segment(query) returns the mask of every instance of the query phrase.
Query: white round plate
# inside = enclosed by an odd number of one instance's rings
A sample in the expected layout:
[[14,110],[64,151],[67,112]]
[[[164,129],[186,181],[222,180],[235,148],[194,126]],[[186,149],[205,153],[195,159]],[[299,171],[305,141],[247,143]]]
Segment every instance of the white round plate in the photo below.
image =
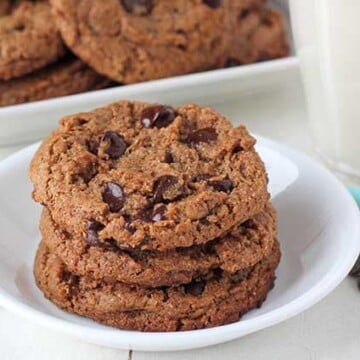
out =
[[271,190],[280,220],[280,230],[279,235],[283,256],[277,275],[276,285],[261,308],[248,313],[238,322],[228,325],[210,329],[173,333],[147,333],[119,330],[100,325],[90,320],[69,314],[58,309],[44,298],[35,285],[32,273],[33,258],[39,238],[38,225],[40,207],[32,202],[31,197],[32,188],[27,178],[27,167],[37,145],[31,146],[0,163],[0,305],[16,313],[42,325],[77,337],[88,342],[117,348],[150,351],[162,351],[191,349],[220,343],[237,338],[283,321],[303,311],[321,299],[337,286],[350,270],[360,250],[360,237],[359,212],[356,205],[344,187],[325,169],[307,157],[295,151],[265,139],[260,139],[258,148],[265,161],[269,173]]

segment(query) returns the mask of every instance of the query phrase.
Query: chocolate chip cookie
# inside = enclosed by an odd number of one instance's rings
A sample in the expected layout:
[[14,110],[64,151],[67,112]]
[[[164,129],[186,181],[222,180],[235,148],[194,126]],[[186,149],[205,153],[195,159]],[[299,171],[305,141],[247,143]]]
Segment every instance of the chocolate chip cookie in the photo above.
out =
[[239,23],[235,30],[231,45],[226,62],[227,67],[233,66],[284,57],[289,54],[289,46],[287,41],[285,28],[280,13],[274,10],[267,9],[262,11],[253,11],[245,13],[244,18],[240,18]]
[[8,15],[0,18],[0,41],[1,45],[0,58],[0,80],[7,80],[27,74],[48,64],[56,60],[65,54],[65,47],[52,17],[49,4],[44,1],[21,1]]
[[57,63],[48,66],[33,73],[20,78],[4,81],[0,81],[0,106],[5,106],[57,97],[92,90],[104,88],[110,84],[110,80],[96,73],[86,65],[77,59],[70,57]]
[[83,277],[76,276],[69,271],[59,257],[48,251],[45,244],[41,242],[36,258],[34,271],[37,284],[47,297],[59,307],[73,313],[88,317],[102,323],[115,327],[145,331],[164,331],[187,330],[212,327],[237,321],[246,312],[261,305],[274,283],[275,271],[280,259],[280,250],[276,241],[269,256],[263,259],[256,265],[243,271],[241,276],[236,279],[231,279],[220,271],[212,272],[206,276],[195,280],[188,284],[175,287],[165,287],[150,289],[125,285],[119,282],[109,282],[105,280],[95,280],[89,276]]
[[154,287],[189,283],[195,278],[206,274],[212,269],[221,269],[236,278],[243,269],[254,265],[270,254],[276,234],[276,218],[274,208],[269,204],[262,213],[256,215],[251,219],[240,225],[235,226],[231,231],[219,239],[209,242],[203,246],[195,246],[187,248],[179,248],[165,252],[145,251],[127,251],[117,248],[114,243],[102,244],[87,244],[82,238],[75,238],[63,231],[54,223],[48,210],[44,209],[41,219],[40,227],[43,241],[52,253],[58,256],[65,264],[69,271],[77,275],[84,276],[91,274],[96,280],[105,278],[109,280],[150,287]]
[[31,163],[30,176],[34,186],[33,196],[35,200],[47,206],[56,224],[75,237],[81,237],[89,244],[105,244],[112,243],[123,249],[154,250],[163,251],[175,248],[202,244],[221,236],[236,225],[249,219],[263,210],[269,198],[265,168],[254,148],[255,140],[242,125],[235,129],[228,120],[210,108],[190,104],[176,108],[164,105],[125,101],[121,101],[90,112],[77,114],[63,118],[58,129],[44,141]]
[[[219,59],[223,58],[229,43],[229,35],[232,30],[228,1],[214,0],[156,0],[109,0],[105,2],[100,0],[50,0],[54,15],[65,42],[81,59],[99,72],[116,81],[124,83],[131,83],[211,69],[219,63]],[[237,7],[246,6],[253,1],[247,0],[237,0]]]

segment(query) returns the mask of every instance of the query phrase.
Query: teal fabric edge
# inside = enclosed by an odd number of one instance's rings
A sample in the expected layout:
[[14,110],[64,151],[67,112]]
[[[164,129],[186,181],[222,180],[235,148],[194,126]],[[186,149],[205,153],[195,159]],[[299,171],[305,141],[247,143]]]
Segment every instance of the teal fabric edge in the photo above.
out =
[[358,187],[348,186],[348,189],[353,197],[357,203],[360,208],[360,188]]

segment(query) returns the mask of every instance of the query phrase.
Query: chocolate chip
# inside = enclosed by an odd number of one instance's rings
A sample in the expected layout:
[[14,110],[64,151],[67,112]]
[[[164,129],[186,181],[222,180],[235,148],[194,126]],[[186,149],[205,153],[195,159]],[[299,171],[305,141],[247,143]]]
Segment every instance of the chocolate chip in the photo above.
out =
[[233,187],[233,182],[229,179],[225,179],[223,180],[218,180],[208,181],[208,185],[212,187],[217,191],[221,192],[225,192],[228,193],[232,191]]
[[178,46],[177,44],[177,48],[183,51],[186,51],[187,50],[187,46],[183,44],[179,44]]
[[[132,318],[138,317],[138,311],[136,310],[132,311],[128,311],[126,312],[126,316]],[[132,357],[130,354],[132,354],[132,350],[130,350],[129,356],[130,360]]]
[[122,3],[127,12],[131,13],[135,15],[146,15],[150,14],[153,8],[153,1],[151,0],[121,0]]
[[194,296],[200,296],[203,292],[205,288],[205,282],[201,280],[194,280],[188,284],[184,285],[184,287],[185,293],[190,294]]
[[162,287],[161,290],[163,291],[163,295],[164,295],[163,301],[167,301],[169,300],[168,289],[167,287]]
[[102,230],[104,227],[102,224],[95,220],[88,220],[87,225],[87,232],[86,237],[85,239],[87,244],[91,246],[97,246],[99,245],[98,236],[98,231]]
[[16,5],[16,3],[20,0],[10,0],[10,4],[12,5]]
[[152,221],[155,222],[160,221],[165,219],[164,214],[166,210],[166,207],[163,205],[153,210],[152,215]]
[[273,21],[271,17],[265,17],[262,22],[263,25],[264,23],[264,25],[269,27],[273,26]]
[[203,128],[189,134],[186,141],[190,144],[194,145],[198,145],[200,143],[211,143],[209,142],[214,141],[217,139],[218,135],[215,129],[211,127],[207,127],[209,128]]
[[219,8],[217,7],[221,6],[222,0],[203,0],[203,3],[212,8]]
[[269,287],[269,290],[272,290],[275,286],[275,277],[273,277],[271,283]]
[[210,241],[206,243],[205,243],[203,247],[204,251],[208,254],[212,255],[216,255],[217,253],[215,245],[215,242],[214,241]]
[[143,251],[134,250],[126,248],[126,249],[123,250],[136,261],[143,262],[147,262],[148,258],[148,256],[149,252]]
[[120,249],[117,244],[116,240],[112,239],[106,239],[103,244],[102,242],[99,246],[113,251],[117,251],[120,250]]
[[134,234],[136,231],[136,229],[130,222],[126,222],[124,226],[125,229],[132,234]]
[[106,131],[101,140],[101,142],[106,142],[107,146],[105,150],[105,153],[109,155],[111,159],[116,159],[122,156],[124,153],[127,147],[127,145],[122,135],[119,134],[113,131]]
[[87,120],[83,118],[77,118],[75,119],[74,120],[74,125],[78,126],[82,126],[88,123],[88,120]]
[[162,205],[155,208],[151,208],[143,210],[143,212],[139,215],[140,219],[141,219],[146,222],[157,222],[163,220],[165,220],[164,214],[166,210],[166,206]]
[[234,153],[238,153],[244,150],[244,148],[239,144],[237,144],[232,150],[233,155]]
[[252,219],[248,219],[248,220],[242,223],[241,226],[247,229],[256,229],[256,224]]
[[223,273],[223,270],[220,268],[215,268],[213,271],[214,278],[217,280],[218,280],[222,277]]
[[97,155],[98,150],[98,146],[99,146],[98,142],[94,140],[88,140],[86,144],[89,151],[90,152],[96,155]]
[[258,301],[257,300],[256,307],[257,309],[261,308],[262,305],[266,299],[262,299]]
[[238,60],[235,58],[228,58],[225,63],[224,67],[226,68],[235,67],[243,64]]
[[169,164],[170,163],[174,163],[174,159],[171,153],[170,152],[166,152],[164,161]]
[[65,270],[66,271],[62,271],[62,282],[65,282],[66,284],[68,294],[69,298],[72,298],[76,293],[77,295],[78,291],[80,280],[79,276],[77,276]]
[[360,277],[360,257],[359,257],[351,270],[349,274],[350,276],[355,277]]
[[211,225],[211,223],[207,218],[206,216],[205,218],[203,218],[199,220],[200,222],[200,224],[207,226]]
[[80,176],[84,181],[87,184],[90,180],[94,178],[94,177],[98,172],[97,164],[95,163],[90,163],[86,165],[86,166],[80,174]]
[[24,24],[20,23],[18,24],[17,24],[14,26],[14,30],[20,32],[24,31],[26,28],[26,26]]
[[141,114],[141,121],[144,127],[147,128],[155,127],[160,128],[168,126],[175,118],[176,114],[174,109],[172,107],[160,105],[156,105],[154,106],[148,107],[143,110]]
[[239,15],[239,20],[246,18],[250,13],[250,10],[245,8],[245,9],[242,10]]
[[164,194],[173,186],[178,182],[178,178],[176,176],[168,175],[163,175],[156,180],[153,187],[154,201],[156,202],[160,202],[165,199],[164,198]]
[[125,200],[125,194],[121,186],[116,183],[112,182],[109,182],[104,184],[104,186],[102,194],[103,201],[109,205],[109,208],[111,212],[117,212],[123,207]]
[[251,269],[250,268],[247,268],[239,270],[238,271],[230,275],[231,280],[234,282],[238,282],[246,278],[247,278],[251,271]]

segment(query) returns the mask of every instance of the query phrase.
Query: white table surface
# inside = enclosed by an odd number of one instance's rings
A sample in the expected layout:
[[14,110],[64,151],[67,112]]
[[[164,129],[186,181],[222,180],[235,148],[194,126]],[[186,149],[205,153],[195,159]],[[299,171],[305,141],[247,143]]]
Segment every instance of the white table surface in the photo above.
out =
[[[212,347],[192,351],[172,353],[152,353],[132,352],[110,349],[84,343],[64,335],[30,323],[0,308],[0,360],[6,360],[48,360],[69,360],[84,359],[88,360],[155,359],[173,360],[178,359],[244,359],[248,360],[291,359],[295,360],[342,359],[360,359],[360,293],[354,280],[347,278],[339,287],[324,300],[309,310],[285,322],[232,342]],[[267,93],[250,95],[240,98],[238,103],[242,109],[241,120],[249,126],[250,130],[300,149],[315,157],[308,130],[304,101],[299,79],[296,77],[280,88]],[[216,107],[231,118],[235,118],[234,108],[229,103]],[[0,158],[4,158],[15,149],[0,149]]]

